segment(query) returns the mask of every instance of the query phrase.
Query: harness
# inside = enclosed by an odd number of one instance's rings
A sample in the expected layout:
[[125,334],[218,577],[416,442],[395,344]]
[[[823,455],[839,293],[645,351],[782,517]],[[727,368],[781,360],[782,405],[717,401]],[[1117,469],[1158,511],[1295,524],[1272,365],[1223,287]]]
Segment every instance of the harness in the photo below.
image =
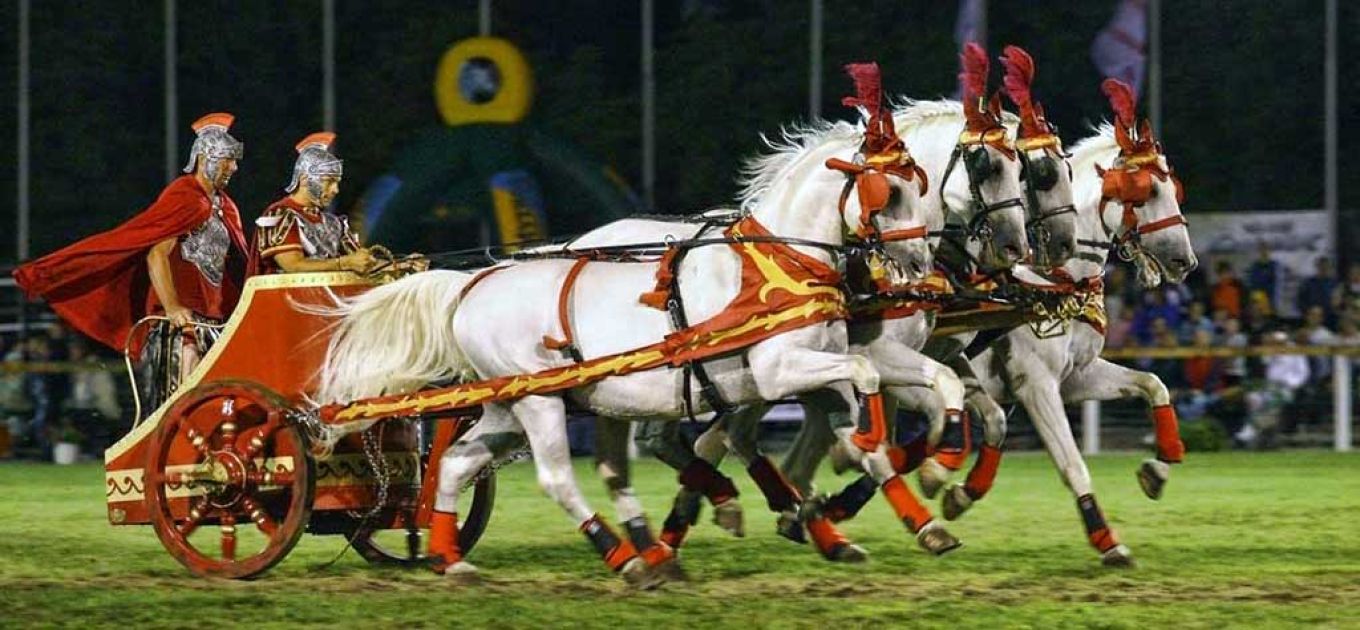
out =
[[[790,244],[772,235],[749,215],[725,230],[725,238],[682,241],[684,251],[698,243],[728,245],[741,258],[741,283],[739,292],[723,311],[702,322],[675,330],[660,341],[641,348],[595,358],[537,372],[503,377],[406,394],[385,396],[323,407],[319,413],[327,424],[344,424],[389,417],[436,413],[462,413],[483,404],[562,391],[616,376],[665,366],[680,367],[729,354],[786,332],[848,316],[837,270],[792,248]],[[674,267],[670,277],[659,283],[658,290],[666,291],[673,286]],[[482,277],[495,271],[487,270]]]
[[[1062,153],[1061,142],[1055,132],[1038,136],[1021,138],[1016,141],[1017,153],[1021,163],[1021,176],[1026,185],[1026,196],[1028,203],[1028,213],[1031,217],[1026,223],[1026,229],[1037,244],[1043,245],[1051,240],[1051,233],[1045,223],[1049,220],[1069,213],[1076,214],[1075,204],[1069,204],[1050,209],[1042,209],[1038,199],[1038,192],[1051,190],[1056,184],[1058,175],[1056,161],[1058,157],[1067,157]],[[1028,150],[1043,149],[1047,155],[1036,162],[1028,158]],[[1072,174],[1068,163],[1069,179]]]
[[[1078,245],[1099,249],[1113,250],[1121,260],[1128,262],[1142,254],[1141,236],[1181,225],[1188,226],[1189,222],[1179,210],[1173,215],[1147,223],[1142,223],[1135,209],[1145,205],[1155,193],[1154,178],[1163,183],[1169,179],[1174,183],[1178,205],[1184,202],[1184,187],[1171,169],[1163,169],[1159,163],[1160,152],[1149,151],[1122,158],[1109,171],[1096,165],[1096,169],[1103,181],[1099,208],[1102,213],[1100,223],[1108,241],[1078,239]],[[1110,231],[1103,219],[1103,208],[1111,201],[1118,201],[1123,207],[1119,231]]]
[[1001,152],[1009,159],[1015,159],[1015,148],[1008,143],[1005,128],[999,125],[982,131],[963,131],[952,152],[941,182],[939,193],[941,204],[947,215],[959,215],[957,211],[948,205],[945,192],[950,177],[960,159],[964,158],[971,204],[977,211],[966,225],[946,223],[946,234],[963,234],[969,240],[985,240],[991,237],[992,229],[986,221],[992,213],[1014,207],[1024,207],[1024,203],[1019,197],[988,204],[981,194],[980,186],[991,174],[991,162],[984,146],[990,146]]

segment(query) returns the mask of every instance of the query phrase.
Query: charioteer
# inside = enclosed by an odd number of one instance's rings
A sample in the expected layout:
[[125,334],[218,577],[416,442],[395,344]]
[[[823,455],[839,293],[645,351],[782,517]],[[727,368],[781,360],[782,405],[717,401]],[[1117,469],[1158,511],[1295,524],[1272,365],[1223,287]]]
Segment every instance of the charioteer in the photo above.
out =
[[251,256],[250,275],[262,274],[329,271],[350,271],[364,275],[379,263],[370,250],[362,246],[358,237],[350,228],[346,217],[326,210],[339,192],[344,163],[331,151],[336,135],[328,132],[310,134],[296,145],[298,155],[290,182],[284,191],[289,194],[268,207],[256,222],[257,227]]
[[[243,153],[243,144],[228,133],[235,117],[227,113],[212,113],[192,124],[196,136],[184,174],[170,183],[152,205],[117,228],[90,237],[15,269],[14,277],[30,298],[43,298],[60,317],[85,334],[119,351],[132,349],[132,356],[140,355],[139,372],[143,377],[139,394],[154,408],[174,391],[216,339],[216,328],[230,315],[239,297],[246,264],[246,245],[238,209],[225,191]],[[137,323],[147,316],[162,316],[142,340],[133,335]]]

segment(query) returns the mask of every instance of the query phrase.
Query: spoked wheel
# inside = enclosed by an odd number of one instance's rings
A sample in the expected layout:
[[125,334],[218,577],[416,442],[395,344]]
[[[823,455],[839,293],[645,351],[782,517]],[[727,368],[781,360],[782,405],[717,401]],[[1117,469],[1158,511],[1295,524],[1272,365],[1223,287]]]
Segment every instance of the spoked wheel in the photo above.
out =
[[238,380],[206,384],[187,393],[168,411],[151,442],[144,473],[145,497],[152,523],[161,542],[179,562],[199,576],[243,579],[257,576],[278,563],[296,545],[310,517],[315,491],[315,476],[304,433],[287,418],[287,401],[262,386]]
[[[368,562],[379,565],[410,566],[424,566],[429,563],[421,530],[412,527],[406,529],[384,530],[361,529],[350,536],[352,547]],[[459,507],[459,546],[466,555],[477,543],[484,532],[494,505],[496,484],[494,473],[475,483],[468,505]]]

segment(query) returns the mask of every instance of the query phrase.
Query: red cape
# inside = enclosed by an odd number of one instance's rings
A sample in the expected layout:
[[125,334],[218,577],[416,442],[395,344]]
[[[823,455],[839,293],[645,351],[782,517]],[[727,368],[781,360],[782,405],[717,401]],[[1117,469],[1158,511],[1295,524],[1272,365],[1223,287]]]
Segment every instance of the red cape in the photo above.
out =
[[[133,324],[146,315],[147,296],[151,289],[146,264],[147,251],[156,243],[182,235],[203,223],[211,215],[211,200],[191,174],[175,179],[150,207],[114,229],[90,237],[17,268],[12,275],[30,299],[42,298],[68,323],[85,334],[121,352]],[[236,250],[228,252],[228,264],[222,287],[227,306],[233,307],[239,296],[246,244],[237,207],[226,194],[221,193],[223,217]]]

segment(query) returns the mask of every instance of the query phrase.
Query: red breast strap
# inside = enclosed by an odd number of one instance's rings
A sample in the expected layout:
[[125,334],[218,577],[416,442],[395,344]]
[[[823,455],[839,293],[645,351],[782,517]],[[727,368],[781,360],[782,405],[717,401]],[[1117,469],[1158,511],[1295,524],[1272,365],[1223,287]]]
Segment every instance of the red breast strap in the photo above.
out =
[[570,323],[568,308],[568,302],[577,279],[589,259],[585,257],[577,259],[569,271],[559,292],[558,305],[558,314],[559,322],[563,335],[562,339],[555,339],[547,335],[543,335],[543,345],[552,350],[564,350],[574,346],[574,337]]

